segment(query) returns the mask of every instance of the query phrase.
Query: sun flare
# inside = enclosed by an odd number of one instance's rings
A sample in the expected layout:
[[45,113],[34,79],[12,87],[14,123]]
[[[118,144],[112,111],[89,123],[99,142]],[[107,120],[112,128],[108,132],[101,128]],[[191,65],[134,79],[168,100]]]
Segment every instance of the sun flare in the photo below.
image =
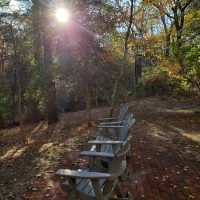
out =
[[63,8],[60,8],[56,10],[56,16],[57,20],[63,23],[67,22],[69,18],[69,14],[67,10]]

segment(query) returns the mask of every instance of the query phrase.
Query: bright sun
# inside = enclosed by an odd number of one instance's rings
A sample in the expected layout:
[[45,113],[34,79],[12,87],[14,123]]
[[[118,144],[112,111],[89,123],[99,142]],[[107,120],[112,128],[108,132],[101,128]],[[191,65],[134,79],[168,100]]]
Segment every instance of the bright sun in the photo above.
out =
[[69,17],[69,14],[67,10],[63,8],[60,8],[56,10],[56,16],[57,20],[64,23],[68,21]]

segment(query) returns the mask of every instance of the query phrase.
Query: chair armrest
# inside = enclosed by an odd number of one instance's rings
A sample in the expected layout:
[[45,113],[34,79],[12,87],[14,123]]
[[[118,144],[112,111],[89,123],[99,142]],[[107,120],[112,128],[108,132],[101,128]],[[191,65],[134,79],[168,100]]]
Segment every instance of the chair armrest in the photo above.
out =
[[97,134],[95,140],[98,140],[103,137],[104,140],[110,140],[110,136],[109,138],[106,134],[106,136],[99,133],[98,132],[98,136]]
[[97,135],[95,140],[98,141],[102,141],[104,140],[99,140],[100,137],[103,136],[105,141],[111,141],[109,140],[117,141],[117,139],[118,141],[117,136],[111,135],[108,133],[102,133],[101,135]]
[[104,118],[98,119],[98,121],[111,120],[117,120],[117,118],[115,117],[113,118]]
[[117,128],[122,128],[124,126],[114,125],[100,125],[96,127],[101,128],[114,128],[119,129]]
[[113,175],[112,175],[108,173],[91,172],[81,171],[72,170],[64,169],[58,169],[60,170],[56,171],[55,175],[61,177],[73,178],[90,179],[98,179],[102,178],[105,179],[109,179],[113,178]]
[[100,125],[112,125],[117,124],[121,124],[125,121],[116,121],[114,122],[101,122]]
[[83,156],[97,157],[112,158],[114,157],[114,154],[112,153],[101,152],[91,151],[83,151],[79,154]]
[[87,142],[90,144],[115,144],[113,145],[117,144],[121,144],[125,141],[115,141],[109,140],[105,141],[107,140],[104,141],[96,140],[92,140]]

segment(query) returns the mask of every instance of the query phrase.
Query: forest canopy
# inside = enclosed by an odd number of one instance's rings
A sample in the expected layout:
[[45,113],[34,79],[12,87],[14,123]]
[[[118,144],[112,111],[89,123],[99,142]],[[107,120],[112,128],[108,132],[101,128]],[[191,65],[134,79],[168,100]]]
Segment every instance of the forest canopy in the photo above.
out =
[[[50,124],[58,120],[58,113],[87,109],[87,118],[91,119],[90,112],[91,107],[103,105],[114,105],[139,96],[156,95],[191,95],[199,102],[200,86],[200,0],[194,0],[93,0],[62,1],[48,0],[1,0],[0,5],[0,127],[4,128],[10,125],[20,124],[22,128],[24,122],[36,122],[46,118]],[[56,12],[57,8],[65,8],[69,13],[69,19],[64,23],[60,23],[56,18]]]

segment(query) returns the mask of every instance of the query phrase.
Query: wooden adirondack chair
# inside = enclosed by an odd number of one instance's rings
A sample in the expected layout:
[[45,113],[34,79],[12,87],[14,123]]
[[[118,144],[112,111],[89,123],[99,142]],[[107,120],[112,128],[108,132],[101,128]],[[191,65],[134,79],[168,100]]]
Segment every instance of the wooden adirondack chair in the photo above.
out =
[[[119,127],[117,126],[122,126],[125,121],[127,117],[128,108],[129,107],[125,106],[121,108],[119,114],[117,118],[104,118],[103,121],[100,121],[100,126],[98,126],[99,130],[99,131],[101,134],[110,133],[115,133]],[[106,119],[108,120],[105,120]],[[114,127],[111,127],[112,126]]]
[[[63,190],[69,192],[70,198],[68,199],[73,200],[79,199],[82,200],[107,200],[111,199],[122,200],[133,200],[132,195],[129,193],[127,197],[124,197],[119,179],[119,178],[124,172],[126,168],[126,155],[130,148],[130,143],[131,137],[130,135],[116,151],[115,153],[111,153],[113,158],[112,163],[109,169],[108,173],[93,172],[85,170],[77,170],[79,171],[64,169],[60,169],[56,172],[56,176],[67,178],[67,181],[64,182],[61,187]],[[113,194],[117,195],[114,198]]]
[[113,118],[103,118],[98,120],[100,124],[121,124],[125,118],[128,111],[128,106],[123,106],[120,110],[118,116]]
[[[122,122],[121,120],[121,125],[107,124],[101,124],[97,127],[100,128],[102,130],[98,136],[97,135],[96,140],[106,140],[103,138],[109,139],[107,138],[114,140],[119,140],[119,137],[122,137],[127,134],[128,129],[131,128],[131,127],[135,121],[133,118],[133,114],[130,114],[126,116],[126,117]],[[132,118],[133,120],[132,122],[130,121]],[[99,139],[99,137],[102,138],[104,139]],[[106,130],[108,131],[104,131],[104,129]]]
[[112,147],[112,145],[117,145],[123,143],[123,141],[127,138],[128,134],[128,130],[132,127],[135,122],[135,119],[132,119],[133,115],[134,114],[129,114],[126,118],[123,125],[119,126],[114,125],[100,125],[103,129],[104,127],[108,128],[111,128],[118,129],[120,130],[116,130],[114,134],[106,133],[106,134],[104,133],[101,135],[96,136],[96,139],[91,141],[88,141],[89,144],[92,144],[92,146],[90,150],[90,152],[95,152],[93,151],[100,152],[113,152]]
[[[95,139],[97,140],[89,141],[87,142],[90,144],[92,144],[92,149],[91,147],[90,151],[82,151],[80,154],[80,155],[90,157],[89,162],[89,168],[101,171],[105,171],[108,166],[110,166],[110,165],[112,158],[113,152],[125,141],[128,136],[128,131],[132,126],[135,122],[135,119],[131,119],[132,115],[130,115],[130,119],[129,117],[125,122],[124,125],[121,129],[120,133],[114,137],[110,137],[100,136]],[[107,153],[109,154],[104,154]],[[103,159],[102,157],[103,154]]]

